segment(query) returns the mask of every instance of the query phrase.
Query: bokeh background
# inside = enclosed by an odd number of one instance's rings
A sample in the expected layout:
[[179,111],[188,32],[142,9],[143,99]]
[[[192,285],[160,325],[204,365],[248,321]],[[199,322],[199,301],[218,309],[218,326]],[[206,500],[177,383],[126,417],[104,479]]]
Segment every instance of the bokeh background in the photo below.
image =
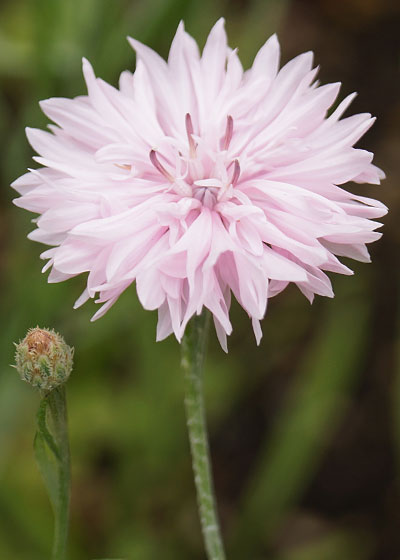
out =
[[281,41],[283,62],[304,51],[314,50],[322,82],[343,81],[341,98],[353,91],[360,92],[349,112],[371,111],[379,119],[360,145],[376,152],[376,163],[386,171],[388,177],[381,187],[354,186],[358,191],[383,200],[390,208],[382,239],[372,247],[372,265],[351,264],[355,277],[334,277],[335,300],[317,299],[312,307],[294,287],[271,301],[261,346],[256,348],[249,322],[237,305],[233,307],[234,333],[230,340],[230,354],[224,355],[213,338],[210,343],[205,377],[213,462],[221,519],[230,560],[399,560],[400,556],[400,404],[399,273],[400,83],[400,3],[382,0],[2,0],[0,7],[0,481],[0,558],[8,560],[42,560],[49,557],[52,534],[52,513],[33,457],[32,444],[38,397],[12,370],[13,344],[33,325],[55,327],[76,348],[75,369],[68,386],[73,473],[73,490],[70,559],[119,558],[127,560],[204,560],[183,411],[183,386],[179,365],[179,345],[172,339],[155,344],[156,315],[140,309],[133,286],[102,320],[90,324],[94,303],[72,312],[73,303],[83,288],[84,278],[48,286],[38,257],[43,247],[26,240],[32,216],[14,207],[9,183],[32,165],[32,152],[24,137],[24,126],[43,127],[47,123],[36,102],[50,96],[74,96],[86,92],[81,73],[81,56],[89,57],[97,74],[115,85],[122,69],[134,67],[134,55],[125,39],[128,33],[165,54],[181,17],[190,33],[203,45],[208,30],[220,15],[226,16],[230,45],[237,48],[246,67],[269,35],[277,30]]

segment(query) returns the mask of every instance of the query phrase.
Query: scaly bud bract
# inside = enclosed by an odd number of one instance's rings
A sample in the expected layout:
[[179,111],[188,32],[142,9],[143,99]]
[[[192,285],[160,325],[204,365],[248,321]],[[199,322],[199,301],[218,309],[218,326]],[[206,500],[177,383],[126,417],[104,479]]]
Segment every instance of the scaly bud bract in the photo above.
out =
[[16,345],[16,351],[15,356],[16,368],[22,379],[42,391],[47,392],[66,382],[72,370],[74,349],[67,345],[62,337],[53,330],[43,329],[37,327],[29,330],[26,336],[20,343]]

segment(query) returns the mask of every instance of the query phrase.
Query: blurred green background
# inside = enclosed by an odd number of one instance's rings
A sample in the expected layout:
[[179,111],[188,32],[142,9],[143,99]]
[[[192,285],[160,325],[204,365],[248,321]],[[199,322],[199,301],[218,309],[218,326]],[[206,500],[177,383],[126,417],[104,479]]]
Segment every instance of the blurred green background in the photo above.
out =
[[8,365],[13,362],[13,341],[19,340],[32,325],[55,327],[75,349],[75,369],[68,386],[73,472],[73,490],[70,559],[119,558],[129,560],[204,560],[185,425],[178,345],[174,339],[155,344],[156,315],[140,309],[132,286],[106,316],[94,324],[88,322],[95,309],[94,303],[72,312],[73,303],[83,288],[85,278],[48,286],[38,257],[43,247],[26,240],[32,216],[14,207],[9,183],[32,165],[32,152],[24,136],[24,126],[43,127],[47,123],[37,104],[41,98],[85,94],[80,57],[89,57],[97,74],[115,85],[122,69],[134,67],[134,56],[125,38],[128,33],[165,54],[181,17],[190,33],[203,45],[208,30],[220,15],[226,16],[230,45],[238,48],[245,67],[272,31],[280,34],[283,62],[306,50],[314,50],[322,82],[343,81],[342,97],[352,91],[360,92],[350,112],[371,111],[379,119],[360,145],[376,152],[376,162],[389,176],[381,187],[357,186],[358,191],[383,200],[392,209],[385,220],[384,238],[372,247],[372,265],[351,264],[355,277],[334,277],[335,300],[318,299],[312,307],[294,287],[270,302],[261,346],[257,350],[248,320],[236,305],[232,311],[234,328],[228,356],[211,340],[206,371],[206,387],[212,454],[221,518],[230,560],[394,560],[400,559],[400,411],[399,266],[400,86],[399,3],[388,0],[229,0],[2,0],[0,7],[0,287],[0,558],[7,560],[42,560],[49,557],[52,534],[52,513],[33,456],[34,417],[39,398]]

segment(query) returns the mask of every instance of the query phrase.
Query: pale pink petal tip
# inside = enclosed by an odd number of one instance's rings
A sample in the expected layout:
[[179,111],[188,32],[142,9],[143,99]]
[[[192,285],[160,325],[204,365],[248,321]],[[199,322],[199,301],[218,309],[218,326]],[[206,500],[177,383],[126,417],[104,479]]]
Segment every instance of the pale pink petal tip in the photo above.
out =
[[370,262],[367,245],[380,237],[376,220],[388,211],[380,201],[350,193],[343,186],[350,182],[379,184],[386,174],[372,163],[373,153],[353,147],[375,120],[368,113],[342,117],[356,94],[348,95],[332,112],[341,84],[319,85],[311,51],[297,57],[279,70],[280,46],[276,35],[271,36],[258,52],[250,69],[244,72],[237,53],[228,47],[223,17],[211,29],[202,53],[180,22],[166,62],[144,43],[128,38],[139,59],[134,73],[122,71],[118,90],[97,77],[86,58],[81,59],[88,94],[71,99],[53,98],[41,102],[42,111],[54,122],[49,132],[26,128],[27,138],[38,155],[33,158],[43,167],[30,170],[11,184],[20,195],[15,204],[36,214],[35,229],[28,237],[51,247],[41,255],[47,262],[42,271],[50,270],[49,282],[58,282],[88,272],[87,286],[75,303],[75,309],[96,296],[101,306],[91,320],[101,318],[134,281],[143,308],[158,311],[157,341],[174,334],[179,342],[191,317],[207,308],[213,316],[216,334],[224,352],[232,327],[228,316],[233,295],[251,319],[257,345],[262,336],[260,321],[264,316],[269,298],[278,294],[293,282],[311,303],[316,295],[334,297],[328,273],[353,274],[338,258]]

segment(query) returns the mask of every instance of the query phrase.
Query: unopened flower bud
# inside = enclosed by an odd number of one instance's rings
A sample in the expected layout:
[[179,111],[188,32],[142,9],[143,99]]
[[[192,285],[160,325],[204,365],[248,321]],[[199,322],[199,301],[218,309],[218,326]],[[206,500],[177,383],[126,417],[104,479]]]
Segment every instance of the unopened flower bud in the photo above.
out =
[[16,347],[15,359],[16,363],[16,368],[22,379],[42,391],[47,392],[66,382],[72,370],[73,360],[73,348],[67,345],[62,337],[53,330],[42,329],[37,327],[29,330],[26,336]]

